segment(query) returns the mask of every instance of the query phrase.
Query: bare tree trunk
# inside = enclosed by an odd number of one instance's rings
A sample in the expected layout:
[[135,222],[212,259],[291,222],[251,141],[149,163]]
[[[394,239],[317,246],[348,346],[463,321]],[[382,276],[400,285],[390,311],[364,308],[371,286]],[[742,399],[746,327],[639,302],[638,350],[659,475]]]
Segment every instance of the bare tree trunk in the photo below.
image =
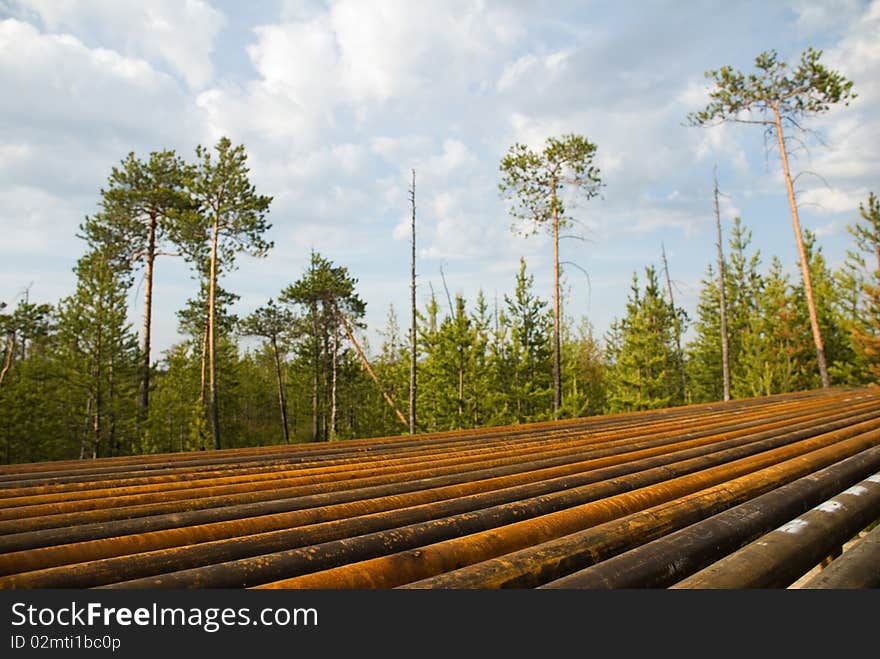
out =
[[145,284],[143,330],[143,370],[142,389],[140,403],[144,419],[147,415],[149,406],[151,335],[151,320],[153,276],[155,253],[157,222],[156,216],[150,216],[148,246],[145,263]]
[[203,403],[205,399],[205,393],[207,377],[207,361],[209,326],[206,317],[205,329],[202,336],[201,364],[200,375],[200,385],[199,402]]
[[208,358],[210,410],[210,416],[213,438],[214,450],[221,449],[216,372],[216,305],[215,299],[216,289],[219,231],[218,220],[215,219],[212,238],[210,268],[208,306]]
[[279,354],[276,337],[272,335],[271,340],[278,386],[278,392],[280,409],[285,442],[286,444],[290,444],[286,406],[282,377],[282,373]]
[[331,357],[331,406],[328,436],[328,441],[332,442],[336,440],[336,435],[337,425],[336,421],[337,413],[337,375],[338,343],[339,339],[338,332],[334,327],[333,334]]
[[313,441],[318,441],[318,393],[319,385],[320,341],[318,334],[317,310],[316,307],[313,311],[314,323],[313,322],[314,331],[314,361],[313,380],[312,403],[312,437]]
[[720,325],[722,357],[723,401],[729,401],[731,397],[729,354],[729,339],[728,335],[725,275],[725,267],[723,253],[723,246],[718,195],[717,173],[714,177],[714,204],[717,239],[717,249],[719,281]]
[[408,428],[409,424],[406,418],[396,405],[391,397],[381,384],[363,352],[359,344],[356,340],[344,315],[340,313],[337,308],[336,312],[342,324],[348,338],[354,347],[365,369],[368,373],[381,392],[386,401],[392,408],[403,425]]
[[0,371],[0,384],[1,386],[11,367],[12,361],[16,346],[17,335],[14,330],[9,336],[7,349],[3,367]]
[[108,372],[108,404],[109,408],[108,413],[109,420],[108,443],[108,451],[110,458],[118,454],[119,448],[117,444],[116,421],[116,416],[114,403],[115,399],[114,367],[115,363],[113,352],[111,350]]
[[412,170],[412,185],[410,198],[412,211],[411,222],[411,306],[410,355],[409,430],[410,434],[415,434],[417,421],[416,410],[417,388],[417,322],[416,299],[416,217],[415,194],[415,170]]
[[553,247],[553,277],[554,297],[553,301],[554,317],[553,346],[553,376],[554,386],[553,409],[553,419],[558,418],[562,403],[561,370],[561,340],[560,293],[559,281],[560,277],[559,260],[559,227],[558,206],[556,192],[556,183],[555,178],[552,183]]
[[463,398],[464,390],[464,378],[463,355],[461,349],[459,349],[458,383],[458,425],[459,429],[463,428],[464,402]]
[[80,452],[79,459],[82,460],[86,458],[86,447],[89,427],[92,422],[92,397],[90,392],[86,402],[85,419],[84,427],[83,428],[84,432],[81,438],[80,445]]
[[92,419],[92,431],[93,435],[91,457],[93,460],[97,457],[100,440],[100,436],[102,424],[102,419],[101,410],[103,402],[100,390],[100,370],[96,379],[95,404]]
[[683,398],[686,398],[687,386],[687,376],[685,370],[683,355],[681,344],[681,326],[679,317],[675,309],[672,285],[665,251],[665,247],[661,242],[661,252],[670,306],[673,316],[677,356],[680,374]]
[[808,262],[799,221],[798,212],[791,178],[778,105],[773,105],[775,125],[782,163],[788,194],[795,235],[801,262],[802,272],[812,332],[815,345],[822,387],[829,388],[830,383],[823,343],[817,317]]

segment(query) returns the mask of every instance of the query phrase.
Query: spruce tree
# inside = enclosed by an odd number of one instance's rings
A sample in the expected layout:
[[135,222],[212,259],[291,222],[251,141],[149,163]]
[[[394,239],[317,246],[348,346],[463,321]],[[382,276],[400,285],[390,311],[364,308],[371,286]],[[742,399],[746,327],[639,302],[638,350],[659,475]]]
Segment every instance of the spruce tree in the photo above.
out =
[[637,277],[634,273],[630,296],[627,301],[625,317],[612,323],[607,345],[607,358],[610,366],[608,399],[609,409],[613,412],[662,408],[683,403],[684,399],[679,372],[679,359],[675,344],[675,312],[663,297],[654,267],[645,268],[646,280],[644,291],[640,290]]
[[848,258],[863,296],[861,302],[858,306],[857,317],[851,320],[850,329],[854,350],[860,361],[867,369],[874,381],[880,380],[880,199],[871,191],[866,204],[860,204],[860,221],[848,227],[855,240],[855,250],[850,251]]

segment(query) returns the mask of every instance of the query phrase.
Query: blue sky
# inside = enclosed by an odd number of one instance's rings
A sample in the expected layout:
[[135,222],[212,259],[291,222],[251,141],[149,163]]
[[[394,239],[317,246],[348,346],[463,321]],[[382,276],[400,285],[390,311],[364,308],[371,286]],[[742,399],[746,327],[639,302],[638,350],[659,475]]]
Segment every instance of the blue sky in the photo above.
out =
[[[547,236],[517,236],[498,190],[500,159],[515,141],[539,147],[548,136],[576,132],[596,143],[604,195],[572,209],[578,239],[563,240],[561,259],[577,264],[564,272],[571,291],[566,314],[589,319],[600,336],[622,312],[633,271],[658,262],[664,244],[679,301],[693,317],[705,267],[713,257],[712,168],[718,167],[725,230],[735,214],[743,217],[766,261],[775,254],[795,273],[796,252],[777,154],[765,149],[760,128],[738,125],[704,129],[683,127],[684,116],[707,102],[704,71],[727,64],[748,70],[758,52],[773,49],[793,63],[807,46],[824,49],[823,61],[852,79],[857,100],[809,123],[822,141],[810,137],[792,162],[797,181],[803,226],[815,230],[832,265],[840,263],[850,242],[845,230],[870,190],[880,192],[880,1],[734,2],[483,2],[431,1],[247,2],[80,0],[0,0],[0,273],[0,300],[14,302],[29,285],[31,300],[54,302],[74,290],[73,267],[83,248],[75,233],[84,216],[94,212],[110,169],[127,154],[171,148],[191,160],[196,144],[213,145],[222,134],[246,146],[257,191],[274,197],[270,215],[275,248],[265,260],[242,256],[222,285],[242,296],[235,310],[246,315],[303,273],[311,248],[351,270],[367,306],[368,337],[375,349],[391,303],[406,327],[409,261],[407,189],[412,168],[417,174],[419,304],[426,302],[430,286],[442,292],[441,266],[450,289],[473,300],[481,287],[490,301],[512,291],[519,259],[524,256],[544,299],[551,296],[551,245]],[[154,356],[177,340],[175,312],[197,289],[184,262],[165,257],[158,262],[154,316]],[[143,287],[130,291],[132,323],[138,328]]]

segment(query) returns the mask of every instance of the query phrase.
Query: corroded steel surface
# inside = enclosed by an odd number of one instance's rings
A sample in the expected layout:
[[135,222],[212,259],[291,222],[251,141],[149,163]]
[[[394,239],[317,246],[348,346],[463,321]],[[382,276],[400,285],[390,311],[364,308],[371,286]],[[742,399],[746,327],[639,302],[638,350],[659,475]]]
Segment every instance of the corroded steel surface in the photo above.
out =
[[[880,418],[880,389],[809,392],[565,421],[341,442],[0,466],[0,588],[71,587],[134,588],[248,587],[265,588],[453,588],[786,587],[880,516]],[[869,588],[876,531],[832,563],[824,581],[815,578],[811,584],[855,583]]]

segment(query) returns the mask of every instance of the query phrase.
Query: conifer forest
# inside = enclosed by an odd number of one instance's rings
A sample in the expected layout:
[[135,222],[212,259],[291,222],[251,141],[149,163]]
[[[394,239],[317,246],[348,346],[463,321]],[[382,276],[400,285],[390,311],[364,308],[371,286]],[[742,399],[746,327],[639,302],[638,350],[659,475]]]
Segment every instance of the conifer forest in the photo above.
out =
[[[764,129],[771,170],[783,174],[778,193],[792,217],[738,217],[721,225],[717,196],[706,205],[707,222],[717,223],[717,250],[707,254],[697,308],[684,308],[676,298],[665,252],[657,243],[657,260],[632,273],[622,312],[605,332],[597,333],[589,317],[572,317],[565,302],[584,281],[566,274],[558,255],[559,233],[573,218],[572,198],[586,209],[598,204],[608,175],[593,162],[600,145],[579,134],[548,135],[541,149],[515,143],[498,158],[498,185],[514,226],[553,238],[554,287],[539,287],[525,257],[505,293],[483,291],[469,299],[445,286],[429,287],[416,256],[419,222],[415,170],[410,181],[411,207],[411,271],[402,271],[384,327],[369,328],[382,338],[379,345],[366,340],[366,300],[356,271],[325,256],[316,244],[303,271],[279,273],[279,286],[263,304],[244,313],[232,312],[238,297],[225,275],[272,251],[273,190],[257,188],[251,180],[247,147],[225,137],[185,155],[171,150],[120,154],[101,189],[95,191],[97,212],[85,218],[70,243],[79,251],[75,288],[56,301],[0,290],[0,462],[13,463],[314,442],[474,428],[643,410],[828,387],[867,386],[880,380],[880,199],[871,191],[848,223],[850,246],[845,262],[834,268],[823,253],[822,237],[801,226],[787,157],[794,139],[812,117],[851,100],[859,91],[844,74],[825,67],[821,51],[809,49],[787,66],[770,50],[755,58],[753,71],[710,70],[708,102],[681,120],[695,131],[723,122],[738,124],[736,134]],[[151,346],[155,299],[164,293],[154,274],[172,258],[185,262],[191,274],[191,298],[175,315],[181,341],[160,351]],[[751,227],[774,221],[791,239],[791,251],[768,254],[753,238]],[[136,286],[139,307],[128,308]]]

